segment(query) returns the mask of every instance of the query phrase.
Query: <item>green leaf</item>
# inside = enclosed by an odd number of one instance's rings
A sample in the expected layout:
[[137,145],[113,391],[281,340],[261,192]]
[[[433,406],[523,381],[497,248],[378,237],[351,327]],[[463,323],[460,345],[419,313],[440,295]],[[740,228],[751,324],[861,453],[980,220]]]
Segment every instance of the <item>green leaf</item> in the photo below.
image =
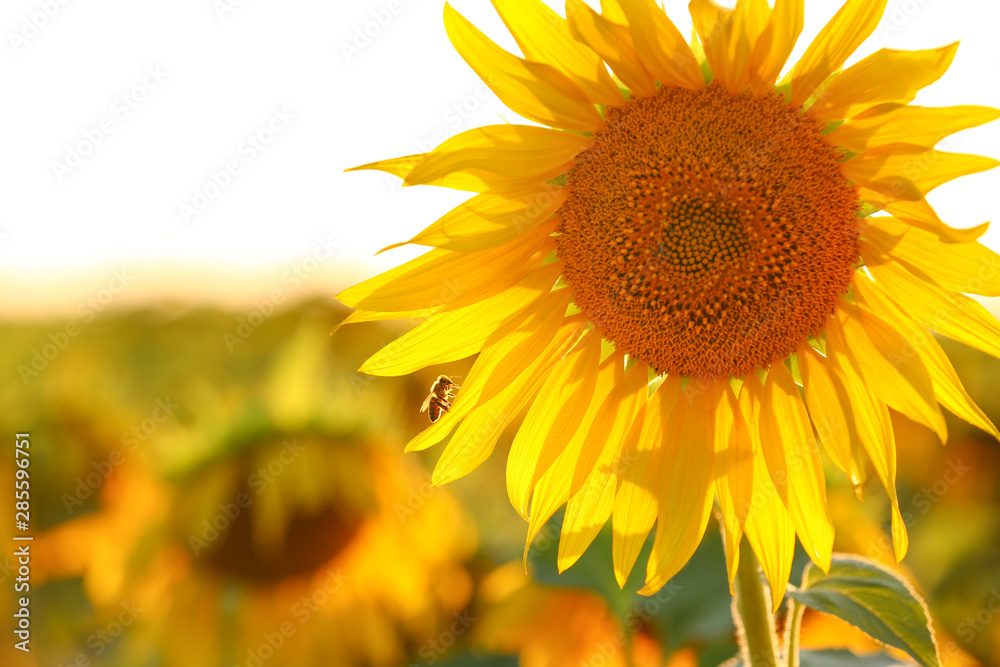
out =
[[[883,653],[876,654],[858,655],[847,649],[828,649],[822,650],[802,651],[800,655],[800,667],[911,667],[914,663],[902,663],[898,660]],[[744,662],[737,657],[734,661],[725,663],[723,667],[744,667]]]
[[803,583],[801,588],[788,591],[788,596],[807,607],[835,616],[857,627],[878,641],[904,651],[922,665],[940,667],[937,648],[929,622],[929,614],[923,601],[905,580],[878,564],[856,556],[835,554],[828,575],[810,564],[803,573]]
[[846,649],[830,649],[832,650],[802,651],[801,656],[801,667],[901,667],[905,665],[911,665],[914,663],[902,663],[897,659],[882,653],[876,654],[858,655]]

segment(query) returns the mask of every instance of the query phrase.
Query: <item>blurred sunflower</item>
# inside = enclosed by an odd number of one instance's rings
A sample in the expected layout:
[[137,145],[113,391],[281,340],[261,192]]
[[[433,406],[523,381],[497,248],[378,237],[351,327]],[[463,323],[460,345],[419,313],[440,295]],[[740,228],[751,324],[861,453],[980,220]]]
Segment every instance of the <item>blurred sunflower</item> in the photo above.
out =
[[943,224],[926,200],[927,193],[948,180],[997,166],[995,159],[942,152],[932,148],[945,135],[994,120],[1000,112],[980,107],[925,108],[909,104],[920,89],[944,75],[957,45],[921,51],[880,50],[843,71],[841,66],[877,26],[887,1],[847,0],[784,78],[776,83],[803,26],[803,0],[739,0],[732,10],[704,0],[689,3],[696,33],[690,46],[653,0],[602,0],[599,14],[579,0],[567,0],[565,19],[535,0],[492,0],[525,57],[503,51],[448,5],[443,16],[448,35],[461,56],[511,110],[540,125],[491,125],[453,136],[431,152],[363,165],[402,177],[404,185],[432,184],[477,193],[408,242],[433,247],[427,254],[342,292],[338,299],[357,310],[345,322],[426,316],[420,325],[372,357],[360,370],[373,375],[396,375],[480,353],[450,411],[406,447],[421,451],[452,435],[433,473],[436,484],[455,480],[485,461],[508,422],[530,405],[508,455],[509,500],[530,523],[528,539],[565,503],[558,567],[570,567],[611,517],[615,575],[622,585],[656,524],[643,593],[655,592],[686,563],[705,531],[714,498],[721,509],[731,581],[744,534],[768,577],[775,606],[785,593],[796,535],[817,566],[828,569],[834,537],[818,443],[860,492],[869,461],[891,499],[894,552],[902,559],[908,542],[895,491],[895,445],[888,409],[893,408],[947,438],[941,407],[997,437],[997,429],[970,398],[930,330],[1000,357],[1000,326],[965,292],[1000,296],[999,257],[976,241],[987,225],[963,231]]
[[182,428],[155,436],[156,466],[127,463],[104,483],[99,511],[60,525],[39,539],[41,579],[82,576],[85,591],[99,613],[119,613],[122,599],[138,609],[135,627],[113,647],[121,664],[214,665],[260,665],[277,656],[277,664],[363,664],[378,667],[403,664],[426,642],[437,637],[465,607],[472,595],[472,578],[465,564],[477,547],[474,526],[450,494],[431,489],[420,465],[401,456],[384,408],[394,403],[392,395],[370,386],[363,405],[324,387],[328,348],[316,332],[303,328],[275,361],[261,388],[251,388],[236,398],[206,391],[198,405],[198,419]]
[[629,632],[604,598],[593,592],[580,589],[551,587],[538,584],[525,574],[519,563],[509,563],[493,570],[482,580],[477,588],[479,623],[474,633],[473,644],[493,653],[518,653],[520,667],[576,667],[580,665],[605,665],[609,667],[658,667],[664,664],[663,648],[637,618],[631,618]]

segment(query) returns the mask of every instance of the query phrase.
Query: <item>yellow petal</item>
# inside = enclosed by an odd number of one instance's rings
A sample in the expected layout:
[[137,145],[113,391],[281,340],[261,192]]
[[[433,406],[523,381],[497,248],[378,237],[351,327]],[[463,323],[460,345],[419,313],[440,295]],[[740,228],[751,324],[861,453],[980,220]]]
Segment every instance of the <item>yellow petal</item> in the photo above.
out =
[[558,549],[557,566],[559,573],[563,572],[574,564],[590,545],[611,516],[613,510],[617,477],[613,474],[594,476],[589,482],[567,501]]
[[[754,49],[757,41],[770,23],[772,9],[766,0],[737,0],[734,21],[734,31],[747,39],[751,53]],[[731,44],[730,49],[731,56],[737,52]],[[744,56],[748,59],[744,66],[749,65],[749,52]]]
[[567,18],[570,31],[576,39],[589,47],[611,66],[616,75],[631,91],[635,96],[653,96],[656,92],[655,79],[641,62],[637,53],[628,28],[604,16],[599,15],[591,9],[581,0],[567,0],[566,5]]
[[626,15],[620,4],[619,0],[600,0],[601,12],[603,17],[610,21],[627,27],[628,20]]
[[917,278],[895,263],[867,267],[895,303],[921,326],[978,349],[1000,359],[1000,327],[995,318],[978,303],[963,295],[946,291]]
[[435,183],[444,177],[460,172],[481,180],[484,185],[490,187],[534,185],[563,173],[572,163],[573,157],[589,145],[589,139],[580,135],[540,127],[521,125],[495,125],[475,128],[450,138],[432,151],[408,173],[403,185],[411,185]]
[[936,108],[928,107],[887,105],[887,112],[874,113],[880,109],[873,109],[850,119],[828,135],[828,139],[836,146],[858,153],[881,146],[896,143],[905,143],[931,149],[945,137],[965,129],[976,127],[1000,118],[1000,110],[986,107],[968,105]]
[[736,42],[733,46],[739,50],[744,58],[748,56],[749,46],[746,39],[733,39],[733,29],[735,9],[724,8],[712,0],[691,0],[689,8],[693,23],[702,44],[706,59],[716,80],[727,87],[731,92],[738,93],[741,89],[737,87],[738,82],[733,61],[729,54],[732,41]]
[[557,340],[563,343],[570,338],[571,332],[562,318],[569,300],[569,290],[562,289],[546,295],[533,306],[524,321],[514,330],[487,348],[479,355],[452,404],[451,410],[443,414],[440,419],[411,440],[406,447],[406,451],[420,451],[435,444],[448,435],[458,422],[482,404],[499,393],[511,382],[520,376],[525,369],[533,366]]
[[739,397],[740,410],[745,422],[751,426],[750,431],[751,440],[754,444],[753,467],[753,486],[752,499],[745,527],[745,534],[769,582],[772,600],[772,611],[777,611],[786,590],[793,559],[795,544],[795,529],[783,502],[770,477],[756,426],[760,419],[763,388],[755,375],[747,378]]
[[862,187],[880,194],[888,200],[901,199],[911,201],[924,196],[941,184],[962,176],[987,170],[1000,165],[1000,161],[982,156],[950,153],[902,144],[894,144],[870,150],[841,163],[841,170],[847,178]]
[[1000,432],[968,394],[950,361],[934,337],[902,311],[887,295],[880,284],[858,277],[855,281],[855,293],[864,307],[879,314],[905,335],[910,344],[922,360],[931,376],[937,401],[956,416],[1000,440]]
[[639,407],[645,403],[647,396],[647,370],[644,364],[635,364],[626,372],[622,369],[622,377],[602,402],[591,426],[584,435],[580,456],[573,474],[572,490],[575,494],[599,466],[599,462],[610,452],[621,452],[623,443],[629,431]]
[[534,380],[525,374],[518,377],[516,385],[512,385],[478,406],[459,425],[454,435],[445,448],[434,469],[431,482],[435,485],[442,485],[458,479],[468,474],[488,459],[501,433],[525,406],[532,395],[530,388]]
[[734,9],[728,9],[719,5],[712,0],[692,0],[689,6],[693,22],[703,45],[706,58],[716,79],[734,93],[739,93],[750,84],[750,57],[758,38],[770,19],[771,9],[765,0],[739,0]]
[[583,90],[567,76],[551,65],[518,58],[499,47],[450,6],[446,3],[444,15],[445,28],[455,49],[485,83],[508,106],[517,113],[531,120],[554,127],[583,132],[594,132],[602,126],[603,120]]
[[[614,353],[604,360],[598,372],[597,387],[581,423],[574,436],[558,456],[552,466],[539,478],[532,495],[529,525],[524,554],[524,565],[527,572],[530,545],[540,530],[559,507],[566,503],[569,513],[570,485],[571,474],[580,452],[584,432],[597,412],[598,396],[604,397],[609,391],[618,371],[615,364],[623,359],[621,355]],[[579,529],[571,534],[566,534],[566,516],[564,515],[562,533],[567,536],[571,547],[576,539],[582,551],[607,519],[607,515],[595,516],[575,515],[570,530]],[[560,556],[559,562],[560,572],[572,563]],[[560,540],[560,555],[563,551],[562,539]],[[610,494],[613,501],[613,488]]]
[[[654,439],[662,436],[659,420],[659,398],[654,406],[651,400],[642,404],[631,426],[623,446],[622,459],[625,464],[619,475],[613,510],[613,558],[616,581],[623,588],[656,519],[656,497],[646,480],[648,467],[656,464],[660,448],[655,446]],[[655,431],[651,437],[643,437],[651,431]]]
[[912,101],[921,89],[939,79],[949,67],[954,57],[958,44],[954,43],[941,48],[917,51],[905,51],[882,49],[849,68],[835,78],[810,108],[810,112],[819,119],[828,121],[849,118],[880,103],[893,102],[906,104]]
[[943,444],[947,439],[947,427],[934,397],[933,384],[926,368],[901,334],[882,319],[873,313],[844,308],[840,321],[845,343],[872,392],[894,409],[935,431]]
[[377,352],[362,365],[360,372],[377,376],[396,376],[405,375],[425,367],[465,358],[481,351],[498,333],[502,335],[505,329],[514,329],[525,317],[524,310],[552,288],[560,272],[559,264],[543,266],[516,285],[493,297],[467,307],[433,315],[416,327]]
[[572,439],[585,416],[594,394],[602,340],[596,330],[592,330],[581,344],[556,364],[542,386],[538,396],[533,402],[511,446],[507,461],[507,490],[512,506],[524,517],[528,517],[528,501],[534,486]]
[[864,478],[864,472],[854,454],[855,427],[850,412],[850,406],[841,401],[838,389],[821,355],[807,344],[803,344],[800,348],[797,357],[802,376],[807,405],[813,425],[824,448],[836,465],[849,476],[855,488],[859,487]]
[[791,374],[782,362],[771,364],[767,377],[761,406],[760,439],[771,480],[786,506],[793,524],[807,554],[824,571],[829,570],[834,532],[826,503],[825,479],[816,441],[813,436],[809,418]]
[[580,86],[592,102],[604,105],[619,105],[625,102],[623,95],[611,78],[600,57],[591,50],[573,38],[564,19],[539,0],[493,0],[493,4],[527,60],[549,64],[558,69]]
[[640,590],[640,594],[651,595],[660,589],[686,564],[697,548],[704,534],[711,511],[714,488],[714,448],[715,403],[719,392],[703,391],[690,382],[671,411],[661,402],[661,420],[669,423],[658,462],[659,466],[654,488],[657,499],[657,523],[656,534],[647,566],[646,585]]
[[843,65],[848,58],[876,28],[885,8],[887,0],[848,0],[815,38],[791,72],[791,105],[796,106],[802,105],[826,79]]
[[753,90],[758,95],[762,95],[772,87],[792,51],[803,26],[804,18],[803,0],[776,0],[768,24],[755,45],[750,59],[750,77]]
[[892,529],[895,554],[898,562],[904,557],[908,547],[906,529],[901,515],[895,486],[896,468],[896,454],[893,428],[886,403],[877,397],[866,385],[861,375],[860,367],[864,362],[845,339],[839,324],[834,324],[827,329],[828,350],[834,359],[833,369],[848,398],[858,435],[890,499],[892,510]]
[[329,335],[334,335],[341,327],[351,324],[366,322],[409,319],[410,320],[422,320],[441,310],[440,306],[438,309],[429,308],[420,310],[393,312],[355,310],[346,318],[335,326]]
[[[616,472],[621,452],[622,441],[608,440],[597,461],[592,464],[590,474],[581,486],[569,489],[570,496],[566,506],[558,549],[557,566],[560,572],[571,566],[586,550],[610,516],[613,507],[617,476]],[[601,425],[596,420],[606,399],[623,379],[623,354],[615,352],[601,363],[593,398],[586,414],[572,441],[547,474],[570,479],[574,468],[579,469],[583,444],[593,429]]]
[[714,461],[715,492],[718,498],[724,531],[727,560],[727,570],[731,586],[739,563],[739,546],[753,501],[754,483],[753,447],[749,428],[727,380],[715,383],[714,390],[718,392],[716,403],[716,417],[714,431],[715,454]]
[[916,228],[890,217],[872,217],[865,220],[867,224],[863,233],[866,241],[862,246],[862,255],[867,264],[878,264],[887,261],[897,261],[915,275],[928,280],[949,291],[979,294],[986,296],[1000,296],[1000,256],[978,242],[964,243],[942,243],[937,236]]
[[555,247],[549,236],[553,225],[546,223],[508,244],[485,250],[468,253],[434,249],[412,260],[339,293],[336,297],[346,305],[363,310],[388,312],[433,309],[447,305],[451,309],[463,307],[493,296],[513,286],[542,262]]
[[657,494],[659,463],[664,435],[663,413],[671,411],[680,393],[680,378],[671,375],[639,409],[624,444],[612,519],[613,527],[612,551],[616,579],[620,587],[624,587],[639,554],[657,517]]
[[[347,169],[347,171],[373,170],[386,172],[400,178],[405,179],[415,166],[425,159],[428,154],[420,154],[388,159]],[[445,176],[430,184],[463,191],[480,192],[487,190],[489,186],[480,178],[475,175],[457,172]]]
[[469,473],[489,457],[499,436],[537,392],[542,380],[554,364],[580,340],[584,326],[583,322],[565,321],[556,336],[546,350],[529,364],[522,373],[497,394],[481,404],[462,422],[436,464],[432,479],[433,484],[440,485],[453,481]]
[[941,221],[934,210],[925,199],[921,198],[915,201],[886,201],[884,208],[886,212],[919,228],[937,235],[946,242],[969,242],[974,241],[982,236],[988,228],[989,223],[984,223],[973,228],[963,229],[952,228]]
[[662,9],[651,0],[620,0],[621,6],[628,19],[630,31],[638,54],[646,68],[653,73],[661,85],[673,85],[696,90],[704,87],[704,79],[698,63],[685,39]]
[[529,523],[523,557],[524,569],[528,572],[528,563],[531,557],[530,552],[530,546],[538,534],[559,507],[567,503],[570,496],[568,476],[557,474],[557,468],[553,467],[542,476],[537,485],[532,496]]
[[465,252],[471,252],[491,248],[511,241],[551,217],[566,199],[569,193],[569,188],[542,183],[523,190],[506,193],[489,192],[477,195],[454,209],[407,242],[394,244],[384,248],[381,252],[408,244],[415,244]]

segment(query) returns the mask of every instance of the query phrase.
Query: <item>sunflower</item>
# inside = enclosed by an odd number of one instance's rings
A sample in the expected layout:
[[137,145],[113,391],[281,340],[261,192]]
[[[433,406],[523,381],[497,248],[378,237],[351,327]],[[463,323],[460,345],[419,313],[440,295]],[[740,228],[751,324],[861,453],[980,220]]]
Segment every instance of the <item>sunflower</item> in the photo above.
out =
[[[580,665],[605,665],[609,667],[656,667],[664,665],[664,648],[643,621],[634,614],[625,621],[619,618],[604,598],[594,592],[576,588],[561,588],[538,584],[525,574],[519,563],[511,562],[494,569],[477,586],[479,624],[473,634],[472,645],[494,654],[518,653],[520,667],[576,667]],[[627,636],[625,622],[634,627]]]
[[408,451],[423,450],[451,437],[433,471],[435,484],[460,479],[489,457],[503,429],[527,407],[507,460],[509,501],[529,522],[528,543],[559,507],[566,506],[559,548],[559,569],[571,567],[607,520],[612,520],[614,573],[623,586],[655,525],[642,593],[653,593],[678,572],[698,546],[716,502],[727,546],[727,572],[733,581],[744,535],[768,579],[775,607],[785,594],[796,536],[817,566],[828,569],[834,537],[820,448],[860,492],[870,467],[889,494],[896,559],[908,548],[895,488],[896,452],[889,410],[896,410],[947,440],[942,407],[996,437],[999,432],[969,396],[931,331],[1000,357],[1000,325],[966,293],[1000,296],[1000,257],[976,241],[986,228],[956,229],[942,223],[925,196],[952,178],[995,167],[997,160],[934,149],[947,134],[994,120],[1000,111],[974,106],[927,108],[910,104],[919,90],[942,76],[955,56],[956,44],[920,51],[880,50],[845,70],[842,65],[879,24],[887,0],[848,0],[779,81],[803,25],[803,0],[739,0],[732,10],[704,0],[689,3],[696,34],[690,44],[653,0],[602,0],[600,14],[579,0],[567,0],[565,19],[536,0],[492,0],[524,57],[502,50],[449,5],[443,14],[447,33],[456,50],[507,106],[534,124],[493,125],[462,132],[429,152],[363,165],[402,177],[404,185],[438,185],[475,194],[408,242],[433,248],[418,258],[339,293],[339,300],[356,309],[346,322],[425,317],[418,326],[373,356],[360,370],[371,375],[394,376],[479,353],[448,413],[409,442]]
[[[390,427],[397,396],[385,387],[368,387],[363,402],[347,382],[324,384],[330,365],[340,371],[349,368],[310,324],[308,313],[290,341],[272,354],[267,374],[237,392],[204,390],[189,424],[158,430],[150,439],[151,463],[130,458],[101,485],[97,509],[58,525],[39,537],[35,577],[40,583],[79,578],[101,628],[118,617],[125,602],[137,611],[122,639],[86,647],[101,656],[105,650],[121,664],[205,665],[328,664],[401,665],[448,629],[471,599],[473,580],[467,564],[476,550],[475,526],[455,499],[443,489],[431,489],[422,465],[401,455],[397,434]],[[55,658],[68,664],[83,648],[79,649]]]
[[[120,471],[106,485],[100,510],[58,526],[39,538],[40,580],[46,582],[80,577],[102,628],[126,609],[128,630],[121,642],[88,643],[88,649],[112,649],[120,664],[144,664],[154,659],[165,665],[259,664],[280,653],[280,664],[332,664],[401,665],[427,641],[438,636],[463,609],[471,594],[472,580],[463,563],[474,551],[473,527],[451,497],[437,493],[416,497],[423,503],[415,508],[412,493],[426,483],[420,469],[378,444],[301,435],[293,440],[253,443],[251,455],[238,457],[266,471],[250,475],[251,487],[239,486],[249,477],[238,461],[221,462],[199,478],[173,487],[135,467]],[[268,476],[267,467],[276,470],[283,459],[290,462],[278,475]],[[333,479],[337,490],[324,485]]]

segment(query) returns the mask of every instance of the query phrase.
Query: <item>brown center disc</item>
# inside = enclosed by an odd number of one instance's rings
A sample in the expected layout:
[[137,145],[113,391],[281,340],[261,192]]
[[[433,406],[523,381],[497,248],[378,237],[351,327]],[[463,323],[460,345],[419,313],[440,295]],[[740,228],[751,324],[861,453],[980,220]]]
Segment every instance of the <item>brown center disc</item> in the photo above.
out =
[[697,378],[739,377],[788,356],[808,335],[822,332],[838,298],[848,290],[851,273],[859,257],[858,194],[839,169],[840,154],[822,138],[822,124],[773,94],[760,98],[745,93],[736,97],[715,83],[700,91],[664,86],[654,97],[633,99],[623,107],[607,109],[606,123],[569,175],[571,194],[560,210],[558,254],[577,304],[617,347],[650,364],[658,372]]

